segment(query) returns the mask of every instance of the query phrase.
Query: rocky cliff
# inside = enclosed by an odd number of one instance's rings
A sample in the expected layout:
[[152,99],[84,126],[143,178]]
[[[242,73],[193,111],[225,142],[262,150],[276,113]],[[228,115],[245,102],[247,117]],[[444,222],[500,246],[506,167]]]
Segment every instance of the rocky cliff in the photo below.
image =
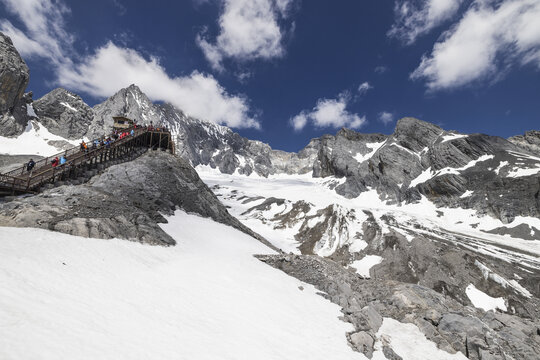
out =
[[94,118],[93,110],[77,95],[69,91],[62,88],[57,88],[34,102],[33,106],[35,113],[39,118],[39,121],[52,133],[67,139],[80,139],[87,134],[89,126]]
[[32,93],[24,94],[29,81],[29,70],[26,64],[15,48],[10,38],[0,32],[0,136],[15,136],[21,134],[25,128],[31,113],[29,109],[32,99]]
[[196,172],[189,164],[179,157],[158,151],[149,153],[133,161],[112,166],[94,177],[87,183],[78,185],[67,184],[43,192],[35,196],[11,199],[0,203],[0,224],[6,226],[43,228],[80,236],[98,238],[119,238],[153,244],[166,245],[173,245],[174,241],[157,224],[166,221],[162,214],[171,215],[177,208],[206,217],[234,227],[264,241],[261,237],[254,233],[229,214],[224,206],[200,179]]
[[524,135],[519,135],[511,137],[508,140],[514,144],[528,151],[536,153],[538,155],[540,155],[540,131],[536,130],[527,131]]

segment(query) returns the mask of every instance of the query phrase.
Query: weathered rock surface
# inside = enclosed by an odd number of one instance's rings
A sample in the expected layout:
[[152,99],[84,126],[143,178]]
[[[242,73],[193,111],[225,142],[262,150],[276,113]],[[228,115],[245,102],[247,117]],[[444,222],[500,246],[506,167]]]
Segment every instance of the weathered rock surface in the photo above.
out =
[[312,141],[298,153],[289,153],[271,149],[267,144],[247,139],[225,127],[190,117],[169,104],[153,104],[136,85],[131,85],[95,107],[95,116],[88,135],[92,137],[108,132],[112,124],[112,116],[123,115],[143,123],[169,127],[176,140],[177,153],[194,165],[207,165],[227,174],[237,173],[248,175],[255,173],[262,176],[281,173],[292,174],[311,173],[315,178],[332,176],[345,179],[335,190],[346,198],[353,198],[370,189],[375,189],[381,199],[397,204],[417,202],[424,196],[439,206],[469,208],[499,219],[504,223],[510,223],[518,216],[540,217],[540,171],[534,170],[540,166],[540,159],[532,154],[537,141],[536,132],[528,132],[520,141],[532,145],[528,148],[518,144],[519,137],[510,141],[498,137],[479,134],[469,135],[446,131],[435,125],[413,118],[404,118],[398,121],[393,135],[363,134],[342,128],[335,136],[325,135]]
[[0,33],[0,136],[15,136],[21,134],[24,130],[28,121],[27,108],[27,104],[31,102],[31,92],[25,96],[24,93],[29,81],[29,70],[26,64],[15,48],[10,38],[2,33]]
[[38,227],[80,236],[99,238],[121,238],[153,244],[170,245],[174,244],[174,240],[161,229],[157,224],[166,221],[162,214],[170,215],[178,208],[230,225],[263,240],[229,214],[226,209],[200,179],[194,169],[181,158],[159,151],[148,153],[133,161],[113,166],[91,179],[88,183],[81,185],[66,185],[45,191],[39,195],[15,199],[0,204],[0,225],[5,226],[28,227]]
[[132,85],[127,88],[122,89],[102,103],[93,107],[94,116],[89,126],[87,136],[90,138],[95,138],[110,133],[113,125],[113,116],[124,116],[134,120],[139,124],[149,124],[152,122],[155,126],[160,121],[156,107],[140,89],[136,85]]
[[535,153],[540,155],[540,131],[536,130],[531,130],[533,131],[528,131],[523,135],[514,136],[509,138],[509,141],[525,150]]
[[370,357],[373,351],[373,342],[384,318],[391,318],[402,322],[415,324],[422,333],[442,350],[452,353],[459,351],[470,359],[505,359],[509,358],[536,359],[540,356],[540,336],[538,332],[540,324],[538,318],[527,318],[495,312],[486,312],[466,306],[452,298],[421,285],[403,283],[390,280],[365,280],[355,273],[330,260],[308,255],[275,255],[273,256],[258,256],[259,259],[290,275],[313,285],[322,292],[321,295],[342,307],[343,320],[351,323],[356,329],[346,336],[352,347]]
[[39,117],[39,121],[52,133],[67,139],[80,139],[88,132],[88,128],[94,116],[93,110],[78,96],[62,88],[57,88],[34,102],[33,107],[37,116]]

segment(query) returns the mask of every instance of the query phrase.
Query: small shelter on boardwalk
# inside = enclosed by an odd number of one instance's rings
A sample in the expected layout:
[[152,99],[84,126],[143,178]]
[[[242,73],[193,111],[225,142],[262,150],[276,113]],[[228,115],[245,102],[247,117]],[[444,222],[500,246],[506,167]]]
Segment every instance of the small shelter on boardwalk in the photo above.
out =
[[135,121],[126,117],[122,116],[117,116],[113,117],[113,121],[114,119],[113,129],[118,130],[124,130],[133,127],[135,123]]

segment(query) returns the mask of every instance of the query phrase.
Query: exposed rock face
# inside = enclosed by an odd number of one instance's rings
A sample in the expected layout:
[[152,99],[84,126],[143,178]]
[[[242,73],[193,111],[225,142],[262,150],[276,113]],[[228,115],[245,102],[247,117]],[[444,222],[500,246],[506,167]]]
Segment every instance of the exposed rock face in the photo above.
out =
[[110,133],[113,125],[113,116],[125,116],[136,121],[139,124],[150,124],[151,121],[155,126],[159,121],[159,117],[155,106],[141,90],[136,85],[131,85],[129,88],[122,89],[102,103],[97,105],[93,108],[94,112],[94,117],[89,127],[87,135],[90,138],[95,138],[105,134]]
[[62,88],[57,88],[34,102],[33,107],[37,116],[39,117],[39,121],[52,133],[63,137],[67,139],[80,139],[88,132],[88,128],[94,116],[93,111],[80,97]]
[[514,144],[526,150],[540,155],[540,131],[536,130],[531,130],[533,131],[528,131],[523,135],[514,136],[507,139]]
[[[388,319],[394,319],[401,322],[414,324],[428,339],[436,343],[439,349],[452,353],[460,352],[470,359],[507,359],[508,357],[533,360],[540,356],[539,317],[527,318],[494,312],[486,312],[467,306],[453,299],[421,285],[409,284],[388,280],[366,280],[330,260],[314,256],[276,255],[274,256],[258,256],[259,259],[301,280],[314,285],[322,291],[321,295],[342,307],[343,320],[352,323],[356,329],[346,336],[352,347],[370,357],[373,352],[373,344],[382,323]],[[397,358],[390,346],[384,352],[387,358]],[[382,346],[387,346],[383,341]]]
[[24,198],[19,198],[0,204],[0,223],[4,226],[29,227],[38,227],[80,236],[99,238],[121,238],[153,244],[170,245],[175,242],[157,224],[166,221],[161,214],[172,214],[176,207],[232,226],[253,236],[260,238],[228,213],[226,209],[200,179],[192,167],[181,158],[158,151],[149,153],[133,161],[113,166],[83,185],[66,185],[46,191],[38,195]]
[[0,135],[5,136],[15,136],[20,134],[24,131],[28,118],[26,105],[31,102],[31,93],[25,96],[24,92],[29,82],[29,70],[26,64],[15,48],[10,38],[0,32]]

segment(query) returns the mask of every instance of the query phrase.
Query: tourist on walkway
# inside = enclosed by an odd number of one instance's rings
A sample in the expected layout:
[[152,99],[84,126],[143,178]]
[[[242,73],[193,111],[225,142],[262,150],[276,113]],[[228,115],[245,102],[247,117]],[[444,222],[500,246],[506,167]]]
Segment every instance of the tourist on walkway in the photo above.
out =
[[27,164],[26,169],[27,167],[27,172],[31,172],[33,169],[35,165],[35,163],[33,159],[31,158]]

